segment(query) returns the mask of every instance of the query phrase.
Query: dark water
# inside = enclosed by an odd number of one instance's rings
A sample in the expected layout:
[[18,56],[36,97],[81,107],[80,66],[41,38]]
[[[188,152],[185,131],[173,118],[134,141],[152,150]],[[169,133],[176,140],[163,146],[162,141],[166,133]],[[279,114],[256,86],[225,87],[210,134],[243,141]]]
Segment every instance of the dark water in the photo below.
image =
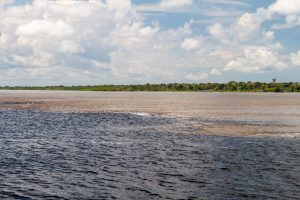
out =
[[212,136],[189,134],[192,130],[184,120],[177,118],[171,118],[152,116],[144,116],[122,113],[100,113],[96,114],[88,113],[50,113],[26,111],[0,111],[0,199],[255,199],[300,199],[300,137],[251,137],[247,138]]

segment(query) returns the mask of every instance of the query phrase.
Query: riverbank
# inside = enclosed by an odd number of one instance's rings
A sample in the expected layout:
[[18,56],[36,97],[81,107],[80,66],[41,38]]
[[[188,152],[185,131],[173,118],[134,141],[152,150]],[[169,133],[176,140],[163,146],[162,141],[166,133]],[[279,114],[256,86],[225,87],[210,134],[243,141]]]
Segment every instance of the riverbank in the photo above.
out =
[[8,86],[4,86],[0,87],[0,90],[50,90],[57,90],[80,91],[160,91],[167,92],[165,91],[174,92],[190,91],[199,92],[199,91],[206,92],[274,92],[278,93],[283,92],[300,92],[300,82],[273,82],[269,83],[263,82],[239,82],[231,81],[227,83],[173,83],[163,84],[165,83],[157,84],[151,84],[125,85],[99,85],[77,86],[66,86],[62,85],[54,86],[14,86],[12,87]]

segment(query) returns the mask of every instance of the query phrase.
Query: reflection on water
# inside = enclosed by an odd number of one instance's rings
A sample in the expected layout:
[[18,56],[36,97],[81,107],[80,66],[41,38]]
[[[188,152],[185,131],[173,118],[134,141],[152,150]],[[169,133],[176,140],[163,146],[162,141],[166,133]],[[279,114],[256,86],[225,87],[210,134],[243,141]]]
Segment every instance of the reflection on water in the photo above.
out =
[[[272,136],[264,137],[226,137],[191,134],[194,126],[189,126],[189,121],[174,117],[143,116],[125,113],[55,113],[24,111],[0,111],[0,199],[143,199],[231,199],[260,198],[297,199],[300,195],[300,137],[289,138]],[[201,124],[201,119],[196,122]]]

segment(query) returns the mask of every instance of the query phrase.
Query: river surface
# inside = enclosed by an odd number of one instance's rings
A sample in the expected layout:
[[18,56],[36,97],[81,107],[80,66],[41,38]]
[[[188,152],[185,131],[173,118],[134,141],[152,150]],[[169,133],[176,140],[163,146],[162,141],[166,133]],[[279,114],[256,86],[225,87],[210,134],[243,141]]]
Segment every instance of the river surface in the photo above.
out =
[[200,134],[201,130],[196,124],[206,124],[214,122],[195,117],[191,118],[127,113],[100,112],[96,113],[48,112],[24,110],[0,110],[0,199],[300,199],[300,135],[279,134],[249,136],[245,137],[233,136],[223,136]]
[[[300,93],[225,93],[217,92],[213,93],[205,92],[96,92],[74,91],[10,91],[0,90],[0,110],[30,110],[50,112],[78,112],[87,113],[91,112],[95,113],[100,112],[123,112],[148,113],[156,115],[169,116],[195,117],[210,121],[206,124],[200,124],[201,133],[216,135],[266,135],[271,134],[296,135],[300,135]],[[199,122],[193,125],[199,125]]]

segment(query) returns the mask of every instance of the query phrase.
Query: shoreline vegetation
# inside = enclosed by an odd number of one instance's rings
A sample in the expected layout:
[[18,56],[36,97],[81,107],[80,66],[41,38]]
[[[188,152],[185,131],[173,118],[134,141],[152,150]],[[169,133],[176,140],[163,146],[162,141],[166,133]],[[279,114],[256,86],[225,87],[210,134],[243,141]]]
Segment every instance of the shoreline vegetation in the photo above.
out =
[[166,84],[162,83],[160,84],[151,84],[125,85],[103,85],[71,86],[57,85],[59,86],[0,86],[0,90],[59,90],[82,91],[171,91],[169,92],[176,91],[205,92],[300,92],[300,82],[283,82],[277,83],[273,82],[269,83],[261,82],[239,82],[231,81],[227,83],[172,83]]

